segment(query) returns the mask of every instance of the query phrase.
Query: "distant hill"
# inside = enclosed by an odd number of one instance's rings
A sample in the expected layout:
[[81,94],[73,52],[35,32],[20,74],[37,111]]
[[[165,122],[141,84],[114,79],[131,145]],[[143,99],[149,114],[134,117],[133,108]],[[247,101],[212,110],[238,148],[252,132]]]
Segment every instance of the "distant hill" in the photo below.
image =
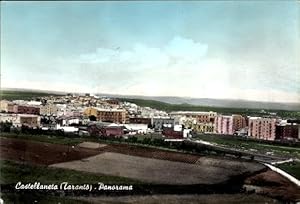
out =
[[221,107],[209,106],[203,106],[187,104],[186,103],[180,104],[173,104],[157,101],[155,100],[143,99],[121,98],[116,98],[122,101],[124,101],[131,102],[143,107],[149,107],[154,108],[159,110],[163,110],[168,112],[175,111],[214,111],[221,114],[231,115],[232,114],[240,114],[246,116],[264,116],[269,115],[272,113],[276,113],[277,116],[288,119],[300,119],[300,112],[288,110],[280,110],[268,109],[264,109],[265,111],[260,110],[262,109],[242,108]]
[[61,95],[64,93],[54,92],[50,92],[37,90],[33,90],[15,89],[1,89],[0,94],[0,99],[13,100],[30,100],[34,98],[47,96],[54,95]]
[[187,104],[197,106],[217,107],[236,108],[242,108],[266,110],[283,110],[296,111],[300,111],[300,102],[298,103],[284,103],[266,102],[252,101],[242,100],[220,99],[195,98],[175,97],[155,97],[157,96],[150,97],[146,96],[124,95],[103,94],[99,94],[99,96],[106,96],[120,98],[140,99],[149,100],[153,100],[171,104]]
[[36,93],[51,95],[61,95],[69,93],[70,92],[60,91],[46,90],[34,89],[30,89],[14,88],[0,88],[1,92],[24,92],[37,94]]
[[[283,103],[267,102],[251,101],[243,100],[221,99],[196,98],[180,97],[147,96],[127,95],[123,95],[109,94],[99,93],[98,96],[104,96],[116,98],[127,99],[141,99],[145,101],[145,99],[149,101],[147,103],[156,101],[157,102],[164,102],[158,106],[163,106],[163,103],[171,104],[173,105],[177,105],[192,106],[189,108],[193,109],[194,106],[214,107],[229,108],[243,109],[276,110],[300,111],[300,103]],[[36,96],[45,94],[50,95],[60,95],[65,94],[68,92],[58,91],[37,90],[25,89],[6,89],[1,89],[1,96],[4,100],[8,96],[7,93],[15,98],[19,95],[19,98],[24,96],[29,97],[32,95]]]

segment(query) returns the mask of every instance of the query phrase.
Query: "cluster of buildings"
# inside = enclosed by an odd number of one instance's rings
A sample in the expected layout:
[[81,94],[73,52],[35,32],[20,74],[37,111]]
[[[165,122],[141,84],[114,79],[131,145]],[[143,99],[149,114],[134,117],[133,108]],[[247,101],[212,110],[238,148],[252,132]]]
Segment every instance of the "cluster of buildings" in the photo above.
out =
[[63,96],[57,96],[41,97],[34,101],[30,101],[18,100],[14,101],[0,100],[0,122],[9,122],[15,127],[26,126],[32,128],[40,128],[44,130],[62,130],[65,132],[74,132],[86,135],[119,136],[126,134],[146,134],[154,132],[158,132],[168,137],[177,138],[183,138],[190,137],[191,133],[203,133],[214,134],[247,136],[258,139],[269,140],[279,140],[288,139],[299,140],[300,136],[300,130],[299,121],[283,120],[275,116],[269,115],[265,117],[251,117],[237,114],[229,115],[224,115],[210,111],[206,112],[194,111],[176,111],[168,113],[167,112],[147,107],[142,107],[135,104],[105,97],[92,96],[88,94],[82,95],[75,95],[70,94]]
[[269,140],[290,140],[288,139],[296,140],[300,140],[300,125],[299,121],[287,120],[283,120],[277,117],[256,117],[244,116],[236,114],[228,115],[217,114],[216,112],[174,112],[170,114],[176,117],[181,116],[180,118],[181,124],[188,128],[190,128],[194,131],[198,133],[207,133],[227,135],[231,135],[248,136],[256,139]]

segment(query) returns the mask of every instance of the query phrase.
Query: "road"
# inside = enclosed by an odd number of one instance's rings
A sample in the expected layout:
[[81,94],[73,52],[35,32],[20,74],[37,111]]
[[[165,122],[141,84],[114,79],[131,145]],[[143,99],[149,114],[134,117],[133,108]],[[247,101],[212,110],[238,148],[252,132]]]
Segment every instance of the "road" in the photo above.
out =
[[270,164],[282,163],[291,162],[293,161],[293,159],[286,157],[282,157],[257,153],[247,151],[234,148],[226,147],[205,141],[196,139],[191,139],[193,140],[184,140],[185,144],[189,144],[195,147],[200,148],[205,148],[206,150],[213,151],[223,154],[223,155],[237,157],[252,159],[259,162]]

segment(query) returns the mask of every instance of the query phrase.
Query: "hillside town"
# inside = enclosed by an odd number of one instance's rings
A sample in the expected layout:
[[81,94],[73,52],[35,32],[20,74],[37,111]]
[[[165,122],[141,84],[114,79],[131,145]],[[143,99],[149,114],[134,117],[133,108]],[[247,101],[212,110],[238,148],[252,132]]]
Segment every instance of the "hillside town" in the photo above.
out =
[[278,141],[299,141],[300,135],[300,128],[299,121],[292,118],[280,118],[274,114],[257,117],[236,114],[228,115],[211,111],[206,112],[194,111],[179,111],[167,112],[147,107],[142,107],[132,103],[112,98],[95,96],[90,94],[68,94],[61,96],[56,96],[38,97],[33,100],[28,101],[24,100],[1,100],[1,104],[0,108],[1,112],[0,120],[1,124],[1,131],[11,132],[15,131],[19,131],[23,128],[32,129],[38,129],[42,131],[60,131],[65,133],[76,134],[83,136],[126,137],[133,135],[139,135],[156,134],[166,139],[185,139],[193,137],[196,134],[208,134],[233,135],[261,140]]

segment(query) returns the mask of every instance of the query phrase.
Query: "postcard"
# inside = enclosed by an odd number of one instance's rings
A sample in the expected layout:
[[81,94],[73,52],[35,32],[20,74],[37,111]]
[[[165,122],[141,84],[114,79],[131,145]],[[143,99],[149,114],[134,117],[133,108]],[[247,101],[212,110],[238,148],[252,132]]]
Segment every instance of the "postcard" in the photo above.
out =
[[0,203],[135,203],[287,203],[300,203],[300,197],[300,12],[300,1],[252,1],[1,1],[1,70],[0,93]]

